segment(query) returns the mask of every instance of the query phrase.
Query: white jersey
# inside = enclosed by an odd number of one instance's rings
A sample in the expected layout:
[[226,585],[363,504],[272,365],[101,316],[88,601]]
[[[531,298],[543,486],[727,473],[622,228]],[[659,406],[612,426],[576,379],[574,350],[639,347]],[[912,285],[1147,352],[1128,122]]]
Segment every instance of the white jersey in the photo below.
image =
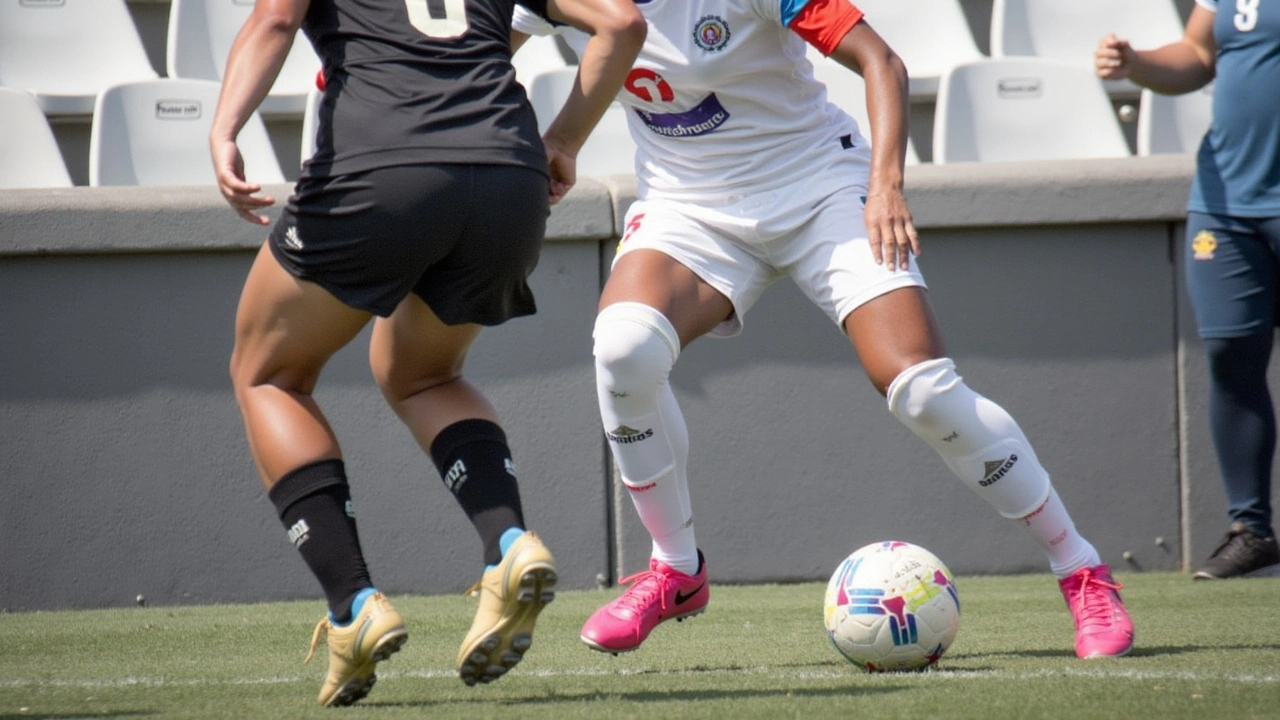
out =
[[[628,108],[628,125],[637,145],[636,165],[641,199],[663,197],[693,201],[771,190],[826,170],[832,164],[832,143],[866,152],[867,144],[854,119],[826,101],[825,86],[813,78],[813,67],[806,58],[806,41],[789,27],[809,5],[838,5],[818,0],[636,0],[649,25],[647,39],[618,99]],[[555,27],[517,5],[513,28],[527,34],[561,33],[580,57],[590,36],[572,28]],[[849,27],[862,15],[845,0],[838,0],[841,18]],[[819,16],[834,16],[837,11],[815,11]],[[833,47],[844,33],[840,32],[828,44]]]

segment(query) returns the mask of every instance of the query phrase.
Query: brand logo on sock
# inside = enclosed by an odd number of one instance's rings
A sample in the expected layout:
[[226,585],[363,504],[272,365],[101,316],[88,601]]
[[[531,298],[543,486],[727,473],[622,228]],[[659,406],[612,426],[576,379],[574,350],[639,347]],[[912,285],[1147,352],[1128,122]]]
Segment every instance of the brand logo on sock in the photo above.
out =
[[346,500],[344,508],[345,514],[350,518],[354,518],[355,514],[353,502],[350,500]]
[[300,547],[309,537],[309,527],[304,519],[299,519],[295,524],[288,529],[287,534],[289,540],[296,547]]
[[468,478],[467,469],[463,461],[459,458],[449,469],[446,473],[443,478],[444,483],[450,491],[456,494]]
[[1002,478],[1011,470],[1018,460],[1017,454],[1012,454],[1006,458],[1001,460],[984,462],[984,478],[979,481],[979,485],[985,487],[995,483]]
[[702,589],[705,584],[705,581],[688,593],[682,593],[678,591],[675,596],[675,605],[682,605],[691,599]]
[[612,431],[605,432],[610,441],[620,444],[628,444],[642,441],[653,436],[654,432],[652,428],[641,431],[634,429],[624,425],[620,425]]
[[623,484],[629,492],[637,493],[647,491],[657,486],[656,481],[641,485],[631,485],[624,482]]
[[506,472],[510,475],[514,477],[516,476],[516,471],[514,463],[511,458],[504,458],[504,465]]

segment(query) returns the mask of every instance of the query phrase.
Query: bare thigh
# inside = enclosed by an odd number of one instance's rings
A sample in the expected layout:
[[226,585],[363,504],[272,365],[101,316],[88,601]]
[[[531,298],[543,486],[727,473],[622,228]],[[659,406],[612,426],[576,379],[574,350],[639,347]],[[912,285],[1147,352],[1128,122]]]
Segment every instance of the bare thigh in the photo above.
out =
[[844,319],[844,327],[871,382],[882,395],[886,393],[888,387],[901,372],[914,365],[927,360],[943,357],[945,353],[940,331],[925,289],[917,286],[896,289],[879,296],[858,307]]
[[237,311],[235,327],[235,345],[232,356],[232,378],[238,388],[270,383],[291,391],[309,393],[313,390],[324,365],[335,352],[350,342],[369,320],[371,314],[347,306],[318,285],[294,277],[280,266],[265,243],[257,256],[244,285]]
[[606,283],[599,304],[599,310],[619,302],[639,302],[656,309],[671,321],[679,336],[682,347],[708,332],[734,312],[730,301],[688,268],[662,252],[648,249],[636,249],[622,256],[615,264]]

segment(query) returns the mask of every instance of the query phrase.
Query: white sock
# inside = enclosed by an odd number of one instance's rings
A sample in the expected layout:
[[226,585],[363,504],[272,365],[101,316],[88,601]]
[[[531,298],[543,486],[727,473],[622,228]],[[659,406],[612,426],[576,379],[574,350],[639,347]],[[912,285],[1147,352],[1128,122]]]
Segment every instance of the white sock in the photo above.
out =
[[1037,543],[1049,559],[1051,571],[1061,579],[1082,568],[1099,565],[1101,560],[1096,548],[1078,532],[1065,506],[1054,489],[1050,488],[1049,496],[1041,506],[1020,520],[1026,531]]
[[886,394],[891,412],[939,453],[948,466],[963,482],[1005,517],[1020,521],[1046,554],[1055,574],[1064,576],[1084,566],[1099,564],[1097,552],[1079,533],[1019,425],[1003,408],[969,388],[955,371],[954,363],[947,358],[925,361],[903,371],[891,384]]
[[626,489],[646,530],[652,535],[652,558],[690,576],[698,571],[698,557],[687,479],[688,436],[686,424],[667,378],[679,352],[678,336],[668,320],[656,310],[640,303],[618,303],[605,308],[597,318],[594,332],[598,399],[604,429]]

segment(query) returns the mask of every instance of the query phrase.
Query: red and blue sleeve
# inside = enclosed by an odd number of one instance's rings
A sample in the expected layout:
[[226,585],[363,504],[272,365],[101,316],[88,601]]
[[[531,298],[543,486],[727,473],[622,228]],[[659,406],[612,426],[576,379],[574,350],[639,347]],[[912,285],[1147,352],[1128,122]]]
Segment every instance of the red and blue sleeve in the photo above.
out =
[[829,56],[843,38],[863,16],[863,12],[847,0],[781,0],[781,17],[783,24],[799,35],[816,48],[825,56]]

